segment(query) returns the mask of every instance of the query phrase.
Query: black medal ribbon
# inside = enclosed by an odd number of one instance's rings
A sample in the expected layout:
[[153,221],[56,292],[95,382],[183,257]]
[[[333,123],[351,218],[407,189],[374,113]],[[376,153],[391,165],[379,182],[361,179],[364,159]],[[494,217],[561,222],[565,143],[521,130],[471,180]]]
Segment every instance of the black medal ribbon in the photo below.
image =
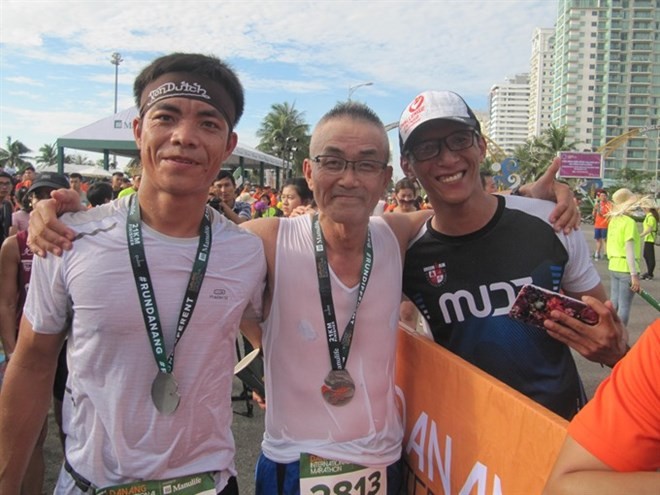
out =
[[326,331],[330,360],[332,369],[326,378],[321,390],[326,401],[333,405],[342,405],[348,403],[353,396],[355,387],[353,381],[345,367],[349,354],[356,321],[357,312],[366,290],[373,264],[373,251],[371,233],[367,230],[357,299],[355,308],[340,340],[333,301],[329,266],[325,246],[325,242],[317,214],[312,217],[312,232],[320,297]]
[[146,258],[142,234],[140,210],[136,195],[130,197],[126,228],[129,254],[146,330],[158,368],[158,372],[152,386],[152,399],[157,409],[164,414],[171,414],[176,410],[180,399],[173,373],[175,349],[187,327],[195,307],[208,263],[212,239],[210,212],[207,207],[200,225],[198,247],[177,322],[177,327],[173,347],[168,357],[166,353],[161,322]]

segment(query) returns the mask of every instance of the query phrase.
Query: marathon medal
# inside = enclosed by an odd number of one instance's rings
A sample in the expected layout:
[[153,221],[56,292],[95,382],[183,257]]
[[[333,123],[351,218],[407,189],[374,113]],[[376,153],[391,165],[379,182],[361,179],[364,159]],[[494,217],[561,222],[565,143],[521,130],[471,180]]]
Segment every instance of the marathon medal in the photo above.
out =
[[355,384],[346,367],[356,320],[357,311],[365,292],[373,264],[373,251],[370,231],[367,230],[358,294],[355,308],[341,338],[339,338],[332,294],[329,266],[327,258],[323,236],[317,214],[312,219],[312,228],[320,296],[332,369],[325,378],[321,388],[321,393],[325,401],[334,406],[342,406],[350,402],[355,393]]
[[347,404],[353,398],[355,391],[355,385],[348,371],[344,369],[340,370],[331,370],[326,377],[322,386],[321,391],[324,399],[330,404],[334,406],[341,406]]
[[159,371],[152,384],[151,391],[152,400],[157,410],[163,414],[168,415],[172,414],[177,408],[180,401],[180,397],[178,393],[178,385],[174,377],[171,373],[166,373]]
[[172,349],[168,357],[165,349],[163,332],[146,258],[141,229],[140,210],[134,194],[129,201],[129,209],[126,225],[129,255],[148,337],[158,369],[158,373],[152,383],[151,396],[153,404],[160,413],[170,415],[175,412],[180,402],[177,383],[172,373],[174,365],[174,358],[176,347],[192,316],[206,270],[212,241],[210,211],[206,210],[200,226],[198,247],[179,315]]

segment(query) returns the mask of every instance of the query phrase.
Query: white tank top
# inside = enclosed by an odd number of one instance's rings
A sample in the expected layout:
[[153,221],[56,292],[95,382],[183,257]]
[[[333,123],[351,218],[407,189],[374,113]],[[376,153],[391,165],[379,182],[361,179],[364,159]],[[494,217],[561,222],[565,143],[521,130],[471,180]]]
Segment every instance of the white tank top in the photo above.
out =
[[[356,389],[353,399],[345,406],[331,406],[321,396],[321,386],[331,367],[324,321],[321,309],[312,237],[311,217],[307,215],[280,220],[276,252],[274,295],[270,313],[263,325],[267,405],[263,452],[271,460],[283,463],[294,462],[304,452],[363,465],[388,465],[400,458],[403,430],[400,415],[396,405],[394,380],[395,350],[401,292],[402,265],[399,245],[392,231],[381,218],[371,217],[370,224],[374,255],[374,264],[362,302],[358,310],[352,343],[346,367],[355,382]],[[355,307],[359,287],[346,287],[331,270],[332,293],[340,337]]]

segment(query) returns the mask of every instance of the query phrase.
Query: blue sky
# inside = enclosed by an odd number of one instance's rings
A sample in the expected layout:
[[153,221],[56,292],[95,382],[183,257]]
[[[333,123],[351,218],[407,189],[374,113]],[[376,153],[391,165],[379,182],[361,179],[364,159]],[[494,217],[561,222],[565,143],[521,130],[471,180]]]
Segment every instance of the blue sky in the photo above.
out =
[[[459,92],[475,110],[486,110],[489,87],[516,73],[528,71],[533,28],[553,26],[556,18],[557,0],[322,1],[148,1],[0,0],[0,146],[4,146],[8,137],[20,140],[34,151],[83,126],[110,115],[114,108],[114,67],[110,62],[111,53],[120,52],[124,60],[119,67],[118,110],[133,106],[132,83],[137,73],[155,57],[175,51],[211,53],[229,62],[237,70],[246,90],[246,111],[237,129],[240,142],[254,147],[258,142],[255,133],[273,103],[293,102],[311,126],[338,101],[347,99],[348,87],[370,81],[374,85],[357,88],[352,97],[371,106],[386,124],[397,121],[405,105],[424,89],[449,89]],[[389,133],[395,158],[398,162],[396,132]]]

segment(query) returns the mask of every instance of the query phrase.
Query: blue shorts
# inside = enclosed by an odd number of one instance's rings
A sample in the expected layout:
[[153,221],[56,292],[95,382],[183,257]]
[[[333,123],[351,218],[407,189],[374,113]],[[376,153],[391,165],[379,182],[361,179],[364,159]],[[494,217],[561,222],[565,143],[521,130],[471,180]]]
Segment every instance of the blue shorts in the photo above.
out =
[[601,240],[606,240],[607,236],[607,228],[595,228],[594,231],[594,239],[598,240],[603,239]]
[[[255,495],[300,495],[300,464],[298,460],[287,464],[280,464],[270,460],[261,453],[257,463],[255,477],[256,484],[255,491]],[[402,461],[400,460],[387,467],[387,495],[396,495],[400,493],[400,488],[402,481]],[[278,475],[280,487],[278,489]]]

